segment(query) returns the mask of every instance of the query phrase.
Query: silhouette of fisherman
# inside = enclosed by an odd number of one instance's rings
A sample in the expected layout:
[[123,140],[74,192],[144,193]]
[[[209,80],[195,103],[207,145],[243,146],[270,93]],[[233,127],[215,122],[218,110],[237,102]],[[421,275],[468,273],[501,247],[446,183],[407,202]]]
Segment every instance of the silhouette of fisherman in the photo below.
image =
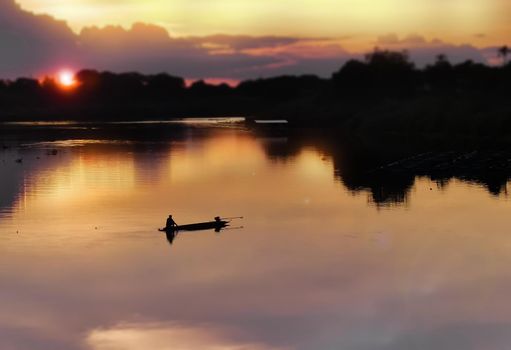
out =
[[169,215],[168,219],[167,217],[166,225],[165,229],[168,230],[174,229],[177,225],[177,223],[173,220],[172,215]]
[[220,217],[218,216],[214,218],[216,226],[215,228],[215,232],[219,233],[224,226],[224,223],[222,222]]

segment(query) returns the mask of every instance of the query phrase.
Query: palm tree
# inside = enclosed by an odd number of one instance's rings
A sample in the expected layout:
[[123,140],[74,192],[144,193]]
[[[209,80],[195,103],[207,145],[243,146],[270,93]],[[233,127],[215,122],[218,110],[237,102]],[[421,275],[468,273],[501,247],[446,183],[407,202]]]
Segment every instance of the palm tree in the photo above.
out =
[[436,57],[437,63],[444,63],[448,61],[448,58],[446,54],[438,54]]
[[506,65],[507,63],[507,57],[510,53],[511,52],[509,47],[506,45],[501,47],[498,50],[498,56],[501,57],[502,57],[503,63],[503,65]]

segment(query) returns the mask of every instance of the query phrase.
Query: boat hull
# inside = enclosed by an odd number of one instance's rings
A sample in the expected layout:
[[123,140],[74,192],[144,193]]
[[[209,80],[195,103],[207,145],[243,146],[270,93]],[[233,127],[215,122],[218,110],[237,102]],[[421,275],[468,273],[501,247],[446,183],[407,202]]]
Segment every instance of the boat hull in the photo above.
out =
[[173,227],[163,229],[159,230],[165,232],[188,231],[195,231],[208,230],[212,229],[219,230],[228,226],[228,221],[210,221],[212,222],[194,223],[195,224],[180,225]]

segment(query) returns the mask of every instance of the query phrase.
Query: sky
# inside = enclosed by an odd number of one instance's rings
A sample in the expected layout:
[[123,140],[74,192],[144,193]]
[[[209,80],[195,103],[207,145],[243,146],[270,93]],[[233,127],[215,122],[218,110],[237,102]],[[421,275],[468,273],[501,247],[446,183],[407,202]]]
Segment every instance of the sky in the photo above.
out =
[[17,4],[12,0],[0,0],[0,51],[11,50],[6,62],[0,62],[0,78],[20,75],[39,76],[65,67],[76,70],[83,67],[117,71],[136,70],[146,73],[164,71],[189,78],[243,79],[288,74],[300,74],[309,73],[328,76],[350,58],[357,57],[377,46],[392,49],[408,49],[413,60],[420,66],[432,61],[442,52],[455,62],[471,59],[475,61],[495,63],[496,47],[510,42],[511,26],[511,2],[505,0],[229,0],[19,0]]
[[510,28],[509,17],[501,14],[510,12],[511,8],[509,1],[502,0],[292,0],[145,0],[20,0],[25,9],[52,14],[59,18],[66,19],[73,30],[79,31],[85,26],[115,24],[127,26],[139,21],[161,25],[176,35],[207,35],[221,33],[228,34],[277,35],[307,37],[338,37],[359,35],[361,40],[391,32],[401,35],[416,33],[429,37],[439,37],[454,43],[475,42],[478,34],[485,34],[485,38],[479,38],[479,43],[488,45],[504,38]]

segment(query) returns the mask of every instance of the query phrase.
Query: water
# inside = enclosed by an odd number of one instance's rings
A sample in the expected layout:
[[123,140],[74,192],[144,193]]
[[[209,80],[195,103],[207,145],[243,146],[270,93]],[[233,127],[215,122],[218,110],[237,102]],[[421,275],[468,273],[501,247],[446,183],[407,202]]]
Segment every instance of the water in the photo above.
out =
[[[170,129],[155,140],[132,137],[85,138],[11,136],[9,140],[14,146],[0,151],[0,349],[90,349],[95,350],[232,349],[506,349],[510,343],[511,309],[509,305],[511,250],[509,215],[511,207],[504,187],[499,195],[492,194],[486,185],[454,179],[439,182],[423,177],[393,188],[353,185],[337,155],[318,141],[297,142],[284,135],[259,135],[240,127]],[[217,216],[245,216],[232,224],[243,229],[178,234],[171,245],[164,234],[157,232],[170,212],[178,223],[205,221]]]

